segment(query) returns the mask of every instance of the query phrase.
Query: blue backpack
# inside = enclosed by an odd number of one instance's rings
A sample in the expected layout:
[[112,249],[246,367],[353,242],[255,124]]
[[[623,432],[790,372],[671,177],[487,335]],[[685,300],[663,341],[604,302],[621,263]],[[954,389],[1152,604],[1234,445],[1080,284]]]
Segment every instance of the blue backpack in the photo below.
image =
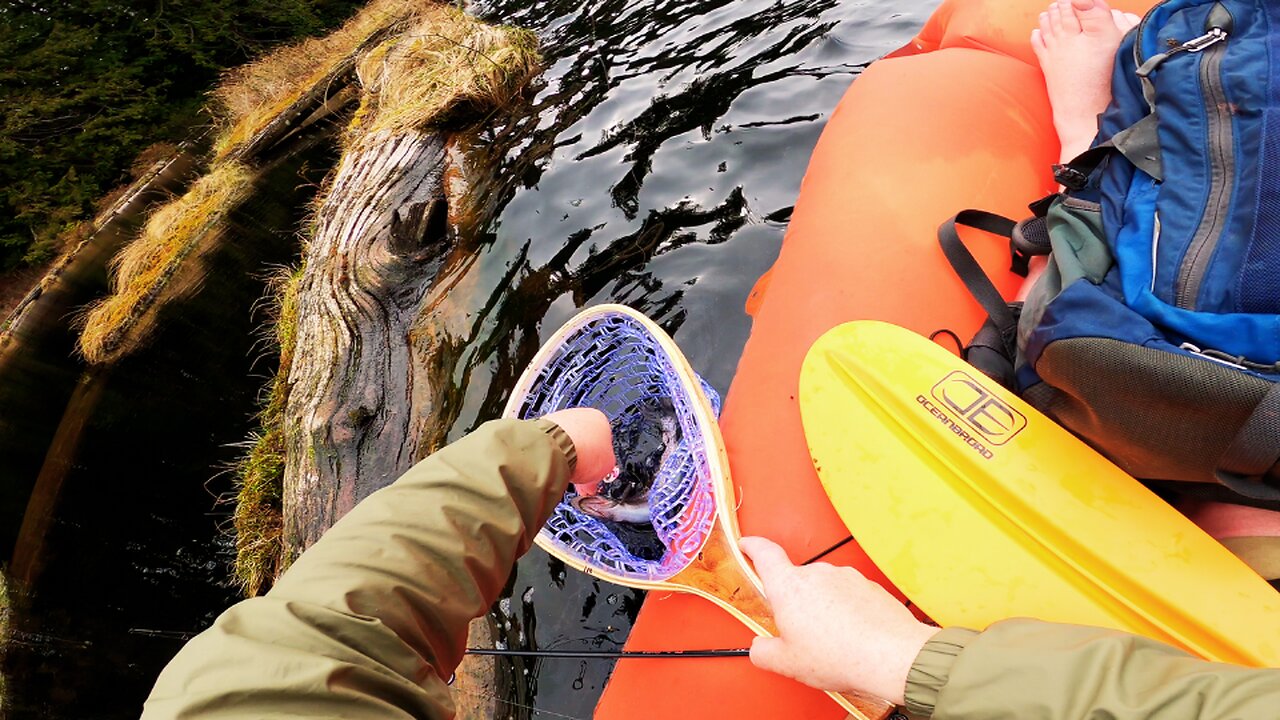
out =
[[[979,211],[965,211],[939,228],[944,251],[992,318],[966,350],[966,359],[1007,384],[1137,478],[1218,499],[1280,510],[1280,57],[1280,3],[1170,0],[1154,7],[1122,43],[1116,60],[1112,104],[1099,118],[1100,130],[1091,149],[1054,172],[1065,191],[1032,205],[1037,217],[1016,223]],[[958,238],[955,224],[979,227],[1011,237],[1015,269],[1025,272],[1028,255],[1049,254],[1048,266],[1022,306],[1005,304]]]

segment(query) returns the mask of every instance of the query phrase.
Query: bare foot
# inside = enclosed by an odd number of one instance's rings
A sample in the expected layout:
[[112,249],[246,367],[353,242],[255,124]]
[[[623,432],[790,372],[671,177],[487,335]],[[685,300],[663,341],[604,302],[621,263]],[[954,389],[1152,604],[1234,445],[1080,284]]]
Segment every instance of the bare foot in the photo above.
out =
[[1106,108],[1111,96],[1110,88],[1114,57],[1123,35],[1141,20],[1135,15],[1112,10],[1104,0],[1055,0],[1048,10],[1040,15],[1039,27],[1031,32],[1031,44],[1042,68],[1052,109],[1055,126],[1062,146],[1061,156],[1064,163],[1087,149],[1097,131],[1097,116]]

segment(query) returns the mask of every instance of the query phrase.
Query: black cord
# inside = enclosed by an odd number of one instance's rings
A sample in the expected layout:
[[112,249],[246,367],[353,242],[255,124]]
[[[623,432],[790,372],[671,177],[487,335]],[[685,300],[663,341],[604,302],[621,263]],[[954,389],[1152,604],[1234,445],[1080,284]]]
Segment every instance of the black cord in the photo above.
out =
[[929,335],[929,340],[936,342],[939,335],[948,337],[953,341],[956,347],[956,352],[959,356],[964,357],[966,349],[965,344],[955,332],[949,329],[944,328],[935,331]]
[[[836,550],[853,541],[855,539],[851,536],[849,536],[840,541],[801,564],[804,565],[809,565],[820,560]],[[904,606],[909,608],[913,606],[912,601],[908,599],[904,601]]]
[[[672,651],[584,651],[558,650],[517,650],[474,648],[467,648],[465,652],[470,655],[564,659],[609,659],[648,658],[653,659],[735,657],[744,657],[749,655],[749,649],[720,649]],[[801,564],[809,565],[820,560],[854,540],[851,534]],[[908,600],[905,606],[910,607],[912,603]]]
[[484,656],[523,657],[566,659],[617,659],[640,658],[652,659],[738,657],[749,656],[749,649],[718,649],[696,650],[654,651],[585,651],[563,650],[522,650],[479,648],[467,648],[466,653],[471,655]]
[[850,535],[842,540],[827,548],[811,558],[800,564],[803,565],[809,565],[822,559],[836,550],[853,541],[854,538]]

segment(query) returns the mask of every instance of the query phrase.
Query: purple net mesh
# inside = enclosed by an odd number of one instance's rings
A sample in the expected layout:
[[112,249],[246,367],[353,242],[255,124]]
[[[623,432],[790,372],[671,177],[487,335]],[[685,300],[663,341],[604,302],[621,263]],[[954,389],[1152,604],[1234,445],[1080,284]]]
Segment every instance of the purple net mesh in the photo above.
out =
[[[569,501],[575,495],[571,487],[539,535],[542,543],[593,568],[624,578],[654,581],[667,579],[688,565],[698,554],[715,521],[716,507],[706,448],[693,410],[698,400],[685,394],[670,358],[646,328],[636,320],[621,313],[612,313],[589,320],[567,337],[531,383],[527,395],[518,401],[517,418],[533,418],[562,408],[589,407],[600,409],[614,422],[639,411],[640,404],[657,397],[671,400],[678,427],[676,446],[664,455],[649,496],[649,508],[654,529],[665,550],[658,560],[637,557],[605,523],[574,508]],[[720,400],[713,388],[697,378],[716,416],[720,410]]]

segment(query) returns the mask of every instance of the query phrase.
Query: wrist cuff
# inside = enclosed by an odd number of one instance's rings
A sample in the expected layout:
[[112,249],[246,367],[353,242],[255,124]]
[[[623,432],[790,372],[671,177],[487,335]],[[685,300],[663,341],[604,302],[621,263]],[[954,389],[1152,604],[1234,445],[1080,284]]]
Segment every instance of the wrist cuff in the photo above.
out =
[[545,418],[539,418],[533,421],[536,426],[552,438],[553,442],[566,458],[570,476],[575,471],[577,462],[577,451],[568,433],[552,421]]
[[975,631],[964,628],[946,628],[934,635],[923,647],[913,663],[907,676],[905,692],[905,703],[908,713],[914,718],[930,718],[934,712],[939,694],[946,683],[956,658],[965,648],[970,640],[979,634]]

